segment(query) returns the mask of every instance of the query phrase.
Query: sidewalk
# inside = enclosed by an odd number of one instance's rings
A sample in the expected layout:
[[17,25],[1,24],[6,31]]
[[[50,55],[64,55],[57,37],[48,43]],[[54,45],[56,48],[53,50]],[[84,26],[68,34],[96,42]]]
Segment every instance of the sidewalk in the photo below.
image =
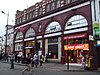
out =
[[[67,69],[67,64],[55,63],[50,63],[52,62],[48,63],[43,63],[43,68],[49,70],[53,71],[51,70],[56,71],[66,71],[79,72],[89,72],[87,71],[95,72],[99,72],[100,74],[100,69],[96,70],[82,70],[81,65],[82,64],[77,64],[73,63],[69,64],[69,69]],[[16,65],[26,66],[24,65],[26,64],[17,63],[13,63]],[[11,64],[5,61],[0,61],[0,62],[5,63]],[[38,67],[39,67],[39,66],[38,65]]]

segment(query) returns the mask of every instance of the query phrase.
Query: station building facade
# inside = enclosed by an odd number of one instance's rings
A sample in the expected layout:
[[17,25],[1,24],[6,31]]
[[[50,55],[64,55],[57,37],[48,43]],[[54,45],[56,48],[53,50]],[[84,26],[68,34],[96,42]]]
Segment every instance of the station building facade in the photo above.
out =
[[[39,56],[41,54],[45,55],[49,55],[49,57],[50,61],[54,61],[64,63],[68,62],[67,61],[66,59],[68,55],[70,58],[69,62],[72,63],[81,63],[81,59],[83,55],[87,55],[91,56],[92,54],[93,47],[93,43],[89,37],[91,34],[92,36],[92,23],[91,12],[91,8],[90,1],[88,0],[41,0],[43,1],[39,2],[32,6],[22,11],[17,10],[16,13],[16,24],[14,27],[15,31],[14,32],[14,50],[15,54],[17,52],[21,55],[26,56],[27,53],[33,53],[38,52]],[[39,43],[39,47],[38,51],[36,49],[36,43]]]

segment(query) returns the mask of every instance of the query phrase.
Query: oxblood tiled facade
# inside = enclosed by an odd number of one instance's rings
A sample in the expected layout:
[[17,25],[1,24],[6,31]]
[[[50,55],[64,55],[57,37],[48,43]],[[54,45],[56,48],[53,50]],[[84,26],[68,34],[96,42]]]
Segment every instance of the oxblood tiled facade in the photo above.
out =
[[[60,0],[60,4],[62,4],[58,9],[56,6],[56,0],[54,0],[55,4],[55,9],[48,12],[46,12],[46,8],[45,7],[53,2],[53,0],[44,0],[35,5],[26,9],[23,11],[17,11],[16,16],[15,34],[14,39],[14,49],[15,53],[18,52],[22,55],[24,55],[24,57],[27,53],[31,53],[38,52],[39,56],[42,52],[43,55],[48,55],[51,61],[66,63],[67,61],[66,62],[67,55],[70,56],[70,63],[81,63],[81,55],[87,55],[91,56],[92,54],[93,41],[89,40],[89,35],[92,35],[92,30],[91,13],[90,4],[89,0],[74,0],[71,2],[67,4],[64,4],[64,0]],[[30,17],[30,19],[26,20],[27,13],[32,12],[35,8],[35,17]],[[42,14],[40,14],[40,15],[36,13],[38,10],[43,5],[44,5],[42,8]],[[36,42],[39,42],[40,46],[39,44],[40,47],[37,52],[36,47]],[[22,16],[23,17],[21,22],[18,23],[18,19]],[[30,30],[29,35],[28,32],[29,28]],[[33,30],[33,31],[30,29],[31,27]],[[30,35],[31,33],[32,35],[32,36]],[[20,38],[18,37],[19,35],[20,37]],[[19,47],[19,48],[16,47],[20,46]],[[33,33],[30,32],[32,31]],[[27,37],[26,35],[27,32]],[[17,41],[16,39],[17,37]],[[74,25],[76,26],[73,26]]]

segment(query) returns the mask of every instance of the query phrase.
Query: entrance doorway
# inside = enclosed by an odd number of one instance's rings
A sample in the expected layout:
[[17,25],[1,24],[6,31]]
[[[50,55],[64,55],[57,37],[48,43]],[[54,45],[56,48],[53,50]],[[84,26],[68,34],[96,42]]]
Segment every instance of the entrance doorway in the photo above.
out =
[[70,56],[69,57],[69,62],[72,63],[77,63],[77,50],[68,50],[66,55]]

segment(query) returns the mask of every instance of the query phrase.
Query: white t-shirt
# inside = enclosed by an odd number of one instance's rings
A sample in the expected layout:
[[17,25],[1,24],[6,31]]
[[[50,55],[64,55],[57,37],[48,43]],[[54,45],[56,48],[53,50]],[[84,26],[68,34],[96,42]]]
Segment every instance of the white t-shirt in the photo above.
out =
[[33,61],[34,61],[38,59],[38,57],[36,53],[33,57]]

